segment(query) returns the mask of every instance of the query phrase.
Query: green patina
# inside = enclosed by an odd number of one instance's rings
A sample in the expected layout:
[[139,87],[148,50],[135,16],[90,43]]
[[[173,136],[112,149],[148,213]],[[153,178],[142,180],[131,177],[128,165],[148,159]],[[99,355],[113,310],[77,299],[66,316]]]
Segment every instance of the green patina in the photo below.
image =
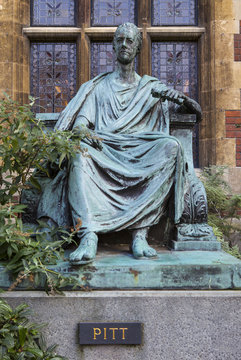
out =
[[[74,264],[82,264],[94,259],[97,251],[98,235],[127,229],[132,235],[131,249],[135,259],[156,257],[156,252],[148,243],[148,233],[150,228],[159,223],[162,216],[167,215],[173,227],[174,239],[178,241],[189,240],[185,245],[179,245],[174,242],[174,249],[188,249],[219,250],[219,244],[214,244],[215,238],[207,223],[207,217],[205,192],[201,183],[196,177],[192,165],[190,141],[193,120],[187,117],[181,131],[178,123],[173,132],[174,137],[170,135],[169,118],[170,103],[177,113],[187,113],[194,114],[199,122],[201,118],[201,108],[196,102],[180,92],[169,88],[157,79],[146,75],[141,78],[134,70],[134,60],[141,48],[141,34],[135,25],[127,23],[118,27],[114,37],[113,46],[117,59],[117,66],[114,72],[100,75],[81,86],[78,92],[58,118],[55,129],[65,130],[72,129],[78,133],[84,125],[92,132],[92,137],[83,140],[88,151],[89,157],[77,153],[68,164],[44,184],[37,208],[37,217],[59,226],[75,226],[80,243],[77,249],[70,254],[70,261]],[[183,223],[188,226],[183,229]],[[42,114],[42,119],[47,120]]]
[[[221,251],[162,251],[158,251],[158,255],[155,259],[143,260],[137,260],[132,257],[130,253],[123,249],[116,252],[100,249],[96,258],[92,263],[82,266],[71,266],[68,261],[60,263],[50,268],[57,271],[66,276],[70,274],[78,279],[81,288],[92,289],[194,289],[203,289],[207,290],[216,289],[241,289],[241,261]],[[11,285],[12,281],[11,274],[1,269],[0,270],[0,287],[6,289]],[[33,286],[34,285],[24,281],[16,290],[23,290]]]

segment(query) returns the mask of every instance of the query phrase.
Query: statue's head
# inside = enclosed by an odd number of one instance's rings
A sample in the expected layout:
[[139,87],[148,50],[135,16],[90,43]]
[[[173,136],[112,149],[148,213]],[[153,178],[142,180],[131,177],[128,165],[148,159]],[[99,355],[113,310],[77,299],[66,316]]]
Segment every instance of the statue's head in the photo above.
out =
[[137,26],[132,23],[126,23],[119,25],[114,35],[113,43],[113,47],[118,59],[118,53],[121,52],[121,46],[125,46],[131,48],[129,49],[134,51],[133,52],[134,57],[140,52],[142,44],[142,36],[140,31],[137,27]]

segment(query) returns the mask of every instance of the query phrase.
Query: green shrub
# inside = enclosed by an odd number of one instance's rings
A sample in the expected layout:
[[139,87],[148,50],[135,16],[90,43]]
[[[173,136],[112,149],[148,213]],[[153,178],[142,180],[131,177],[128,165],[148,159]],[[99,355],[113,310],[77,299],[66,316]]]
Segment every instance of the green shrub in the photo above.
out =
[[0,258],[6,265],[7,270],[11,270],[16,278],[10,289],[14,289],[21,281],[28,279],[35,286],[44,286],[47,292],[54,293],[66,285],[77,286],[77,280],[69,276],[64,276],[49,269],[49,265],[56,264],[58,260],[64,260],[63,245],[72,241],[75,233],[70,234],[66,231],[61,231],[61,240],[57,239],[51,243],[46,240],[46,233],[38,232],[34,238],[32,235],[33,230],[24,228],[21,218],[21,214],[24,210],[24,206],[15,203],[16,196],[20,195],[22,190],[26,188],[31,184],[41,190],[40,185],[34,175],[33,168],[37,169],[48,175],[51,168],[61,168],[64,161],[79,152],[85,152],[85,149],[80,146],[80,142],[85,138],[91,138],[90,134],[83,129],[77,133],[72,131],[60,131],[48,132],[40,121],[36,120],[31,108],[34,102],[32,98],[30,104],[21,105],[6,96],[0,102],[0,132],[1,136],[0,157]]
[[80,141],[84,138],[91,135],[87,131],[83,130],[77,133],[72,131],[61,131],[47,132],[41,121],[36,120],[34,115],[31,110],[32,103],[25,105],[21,105],[7,97],[0,101],[0,132],[1,136],[0,157],[0,204],[5,204],[13,201],[15,194],[19,195],[29,182],[35,187],[40,188],[32,170],[35,168],[49,175],[49,168],[46,164],[54,164],[60,168],[64,160],[74,156],[78,152],[83,152],[86,150],[80,146]]
[[233,219],[240,219],[239,211],[241,210],[241,195],[231,195],[231,190],[224,178],[224,174],[226,167],[222,166],[212,166],[208,168],[204,168],[201,178],[204,184],[207,196],[208,206],[208,222],[212,227],[217,238],[222,244],[222,249],[227,252],[236,257],[241,258],[241,254],[239,250],[238,246],[233,246],[228,242],[224,240],[224,237],[229,238],[232,233],[236,231],[241,231],[241,228],[234,224]]
[[67,359],[55,353],[56,345],[48,347],[46,346],[41,329],[46,325],[40,324],[42,325],[30,322],[29,318],[30,312],[26,304],[21,304],[14,309],[2,299],[0,299],[0,359],[5,360],[62,360]]

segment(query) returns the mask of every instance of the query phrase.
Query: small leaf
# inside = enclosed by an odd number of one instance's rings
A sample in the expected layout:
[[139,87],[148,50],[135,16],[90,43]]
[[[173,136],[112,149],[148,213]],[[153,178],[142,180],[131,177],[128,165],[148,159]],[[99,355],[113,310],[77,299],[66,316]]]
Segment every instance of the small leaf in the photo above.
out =
[[43,358],[44,355],[42,350],[41,350],[37,348],[26,348],[26,351],[32,354],[41,358]]
[[31,176],[30,181],[33,186],[40,191],[41,191],[41,186],[37,180],[34,176]]
[[9,260],[11,258],[12,254],[12,249],[13,248],[9,247],[7,249],[7,253]]
[[21,326],[18,327],[19,337],[19,342],[21,347],[25,346],[24,345],[28,330],[26,330],[28,329]]
[[7,335],[2,341],[1,339],[2,345],[3,345],[7,347],[9,349],[13,348],[15,343],[13,336],[14,335]]
[[59,159],[59,167],[60,167],[62,163],[66,156],[66,153],[62,153]]
[[82,225],[82,220],[79,218],[77,218],[77,222],[75,227],[77,232],[78,231],[79,231]]

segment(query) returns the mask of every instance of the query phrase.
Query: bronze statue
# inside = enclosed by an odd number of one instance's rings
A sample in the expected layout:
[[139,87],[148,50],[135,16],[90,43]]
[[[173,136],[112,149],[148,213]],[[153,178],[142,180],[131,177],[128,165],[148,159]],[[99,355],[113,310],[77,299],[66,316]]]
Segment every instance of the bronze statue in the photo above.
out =
[[156,256],[156,251],[147,244],[148,228],[158,223],[161,217],[166,211],[170,197],[174,198],[172,212],[174,224],[179,223],[184,207],[184,193],[185,173],[182,147],[177,139],[169,135],[169,101],[175,104],[177,111],[185,109],[185,112],[194,113],[200,118],[201,114],[200,106],[193,100],[178,91],[169,88],[157,79],[146,75],[141,78],[134,70],[134,62],[136,55],[140,52],[142,40],[140,32],[134,24],[126,23],[117,28],[114,37],[113,46],[117,59],[117,67],[114,72],[102,74],[82,85],[76,95],[61,114],[56,125],[56,129],[74,129],[77,133],[84,125],[98,137],[87,143],[89,157],[78,154],[73,158],[67,168],[61,171],[45,189],[37,211],[39,217],[52,219],[57,225],[65,225],[72,221],[75,226],[81,218],[82,226],[78,232],[80,243],[78,247],[70,256],[70,261],[74,264],[81,264],[94,259],[97,251],[98,234],[129,229],[132,233],[132,251],[135,258],[147,258]]

